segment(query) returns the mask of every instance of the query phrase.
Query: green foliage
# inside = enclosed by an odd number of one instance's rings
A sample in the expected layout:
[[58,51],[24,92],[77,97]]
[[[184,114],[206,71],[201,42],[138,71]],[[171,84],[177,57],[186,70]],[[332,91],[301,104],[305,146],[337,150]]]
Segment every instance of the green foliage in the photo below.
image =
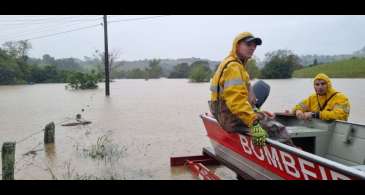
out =
[[98,87],[97,83],[101,80],[101,75],[96,73],[94,72],[96,71],[91,71],[91,74],[78,72],[70,73],[70,74],[67,79],[68,85],[69,86],[74,89],[94,89]]
[[279,50],[266,54],[266,60],[265,67],[262,69],[261,74],[263,78],[273,79],[286,78],[291,78],[291,76],[294,70],[302,68],[301,67],[300,63],[300,58],[291,51],[289,50]]
[[333,78],[365,78],[365,58],[353,58],[349,59],[337,61],[329,64],[320,64],[315,66],[309,67],[294,71],[293,76],[293,77],[302,78],[311,78],[315,77],[318,73],[324,73]]
[[0,49],[0,84],[10,84],[17,83],[18,78],[19,80],[18,73],[20,71],[17,65],[16,60],[9,55],[7,53],[5,50]]
[[261,74],[260,70],[257,66],[256,64],[256,60],[254,59],[250,59],[252,60],[249,60],[247,65],[246,66],[248,72],[250,76],[250,79],[259,78],[260,78]]
[[145,78],[146,76],[146,72],[138,68],[137,69],[133,69],[127,72],[127,78],[130,79],[136,79]]
[[[26,41],[19,41],[17,42],[7,42],[3,44],[3,48],[0,48],[0,84],[15,84],[38,83],[53,83],[66,82],[67,78],[72,76],[72,71],[82,71],[81,67],[77,60],[73,58],[56,59],[47,54],[41,59],[36,59],[28,58],[27,54],[32,45]],[[91,86],[91,84],[85,84]]]
[[153,59],[155,60],[151,60],[149,64],[149,67],[145,69],[145,71],[147,75],[144,75],[144,78],[160,78],[162,75],[162,69],[160,65],[159,66],[160,60]]
[[190,81],[193,82],[209,82],[210,78],[211,78],[212,72],[209,67],[205,64],[200,64],[196,63],[195,65],[194,62],[191,66],[191,70],[189,76]]
[[168,78],[188,78],[190,70],[190,68],[188,64],[186,63],[182,63],[180,64],[176,64],[178,65],[174,66],[173,70],[170,74]]

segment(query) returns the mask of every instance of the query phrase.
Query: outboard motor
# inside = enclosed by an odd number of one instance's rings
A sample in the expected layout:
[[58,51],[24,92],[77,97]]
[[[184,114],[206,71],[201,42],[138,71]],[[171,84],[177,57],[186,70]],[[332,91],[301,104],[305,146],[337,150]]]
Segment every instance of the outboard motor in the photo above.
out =
[[[285,126],[273,118],[269,117],[265,115],[264,119],[260,121],[260,125],[266,130],[270,138],[286,144],[291,146],[295,146],[292,140],[287,131]],[[260,108],[264,103],[269,95],[270,91],[270,86],[265,82],[261,80],[258,80],[252,87],[256,97],[256,105],[255,103],[256,108]]]
[[267,83],[262,80],[258,80],[252,87],[255,94],[257,100],[255,106],[258,108],[260,108],[264,103],[269,95],[270,91],[270,87]]

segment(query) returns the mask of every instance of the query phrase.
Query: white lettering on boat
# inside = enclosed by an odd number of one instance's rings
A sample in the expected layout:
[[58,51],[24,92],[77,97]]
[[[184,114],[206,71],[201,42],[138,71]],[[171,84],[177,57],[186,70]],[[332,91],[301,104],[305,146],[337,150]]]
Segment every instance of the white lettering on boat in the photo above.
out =
[[245,152],[249,155],[253,154],[252,153],[251,148],[250,149],[248,141],[245,136],[240,135],[239,138],[240,138],[240,142]]
[[272,165],[276,168],[278,168],[278,165],[280,170],[284,170],[283,169],[278,156],[277,151],[274,147],[271,147],[271,155],[268,148],[266,147],[268,146],[264,146],[264,150],[265,152],[266,158],[270,165]]
[[301,169],[305,180],[309,180],[309,177],[307,176],[310,176],[314,178],[318,178],[317,177],[316,173],[313,172],[307,169],[306,166],[310,167],[314,169],[315,167],[315,165],[311,162],[308,161],[301,158],[298,158],[299,163],[300,167],[300,169]]
[[259,148],[260,154],[259,156],[256,152],[255,146],[254,148],[253,143],[251,140],[250,144],[251,142],[251,147],[253,152],[256,157],[257,158],[262,161],[266,160],[265,159],[264,153],[263,152],[261,148]]
[[319,165],[319,169],[322,177],[322,180],[328,180],[325,170],[322,166]]
[[[280,151],[281,156],[286,172],[287,173],[293,176],[293,177],[300,178],[300,174],[298,170],[296,169],[295,165],[295,161],[293,157],[289,154],[283,151]],[[289,159],[290,161],[287,160]]]
[[350,178],[342,174],[328,168],[326,168],[317,163],[313,162],[307,160],[287,152],[281,150],[276,148],[269,145],[260,148],[254,146],[251,139],[243,135],[239,135],[240,142],[244,153],[250,157],[250,159],[256,159],[256,163],[262,164],[263,163],[271,166],[270,170],[276,173],[280,173],[281,176],[285,176],[286,178],[299,179],[303,179],[307,180],[312,179],[317,179],[328,180],[329,178],[335,180],[346,180]]

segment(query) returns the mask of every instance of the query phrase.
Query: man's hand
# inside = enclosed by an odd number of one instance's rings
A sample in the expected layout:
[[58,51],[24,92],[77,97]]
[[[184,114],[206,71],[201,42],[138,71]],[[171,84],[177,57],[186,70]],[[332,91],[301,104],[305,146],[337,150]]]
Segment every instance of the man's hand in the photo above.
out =
[[259,123],[251,127],[251,131],[253,142],[254,145],[263,146],[265,145],[266,137],[267,139],[268,135],[265,130],[261,127]]
[[295,114],[298,119],[303,120],[304,118],[304,113],[300,110],[296,110]]
[[311,120],[312,118],[312,112],[305,112],[304,115],[304,120]]
[[271,120],[275,119],[276,116],[275,113],[267,111],[262,111],[265,115],[266,116],[270,119],[273,119]]

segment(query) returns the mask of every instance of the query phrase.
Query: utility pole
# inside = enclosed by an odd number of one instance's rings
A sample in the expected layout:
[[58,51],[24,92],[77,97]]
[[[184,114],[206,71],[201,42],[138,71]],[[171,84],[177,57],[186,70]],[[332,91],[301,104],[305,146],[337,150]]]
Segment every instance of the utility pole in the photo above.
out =
[[105,15],[103,16],[104,20],[104,34],[105,52],[104,51],[105,57],[104,56],[105,65],[105,92],[106,96],[109,96],[110,94],[109,77],[109,57],[108,48],[107,25],[107,15]]

